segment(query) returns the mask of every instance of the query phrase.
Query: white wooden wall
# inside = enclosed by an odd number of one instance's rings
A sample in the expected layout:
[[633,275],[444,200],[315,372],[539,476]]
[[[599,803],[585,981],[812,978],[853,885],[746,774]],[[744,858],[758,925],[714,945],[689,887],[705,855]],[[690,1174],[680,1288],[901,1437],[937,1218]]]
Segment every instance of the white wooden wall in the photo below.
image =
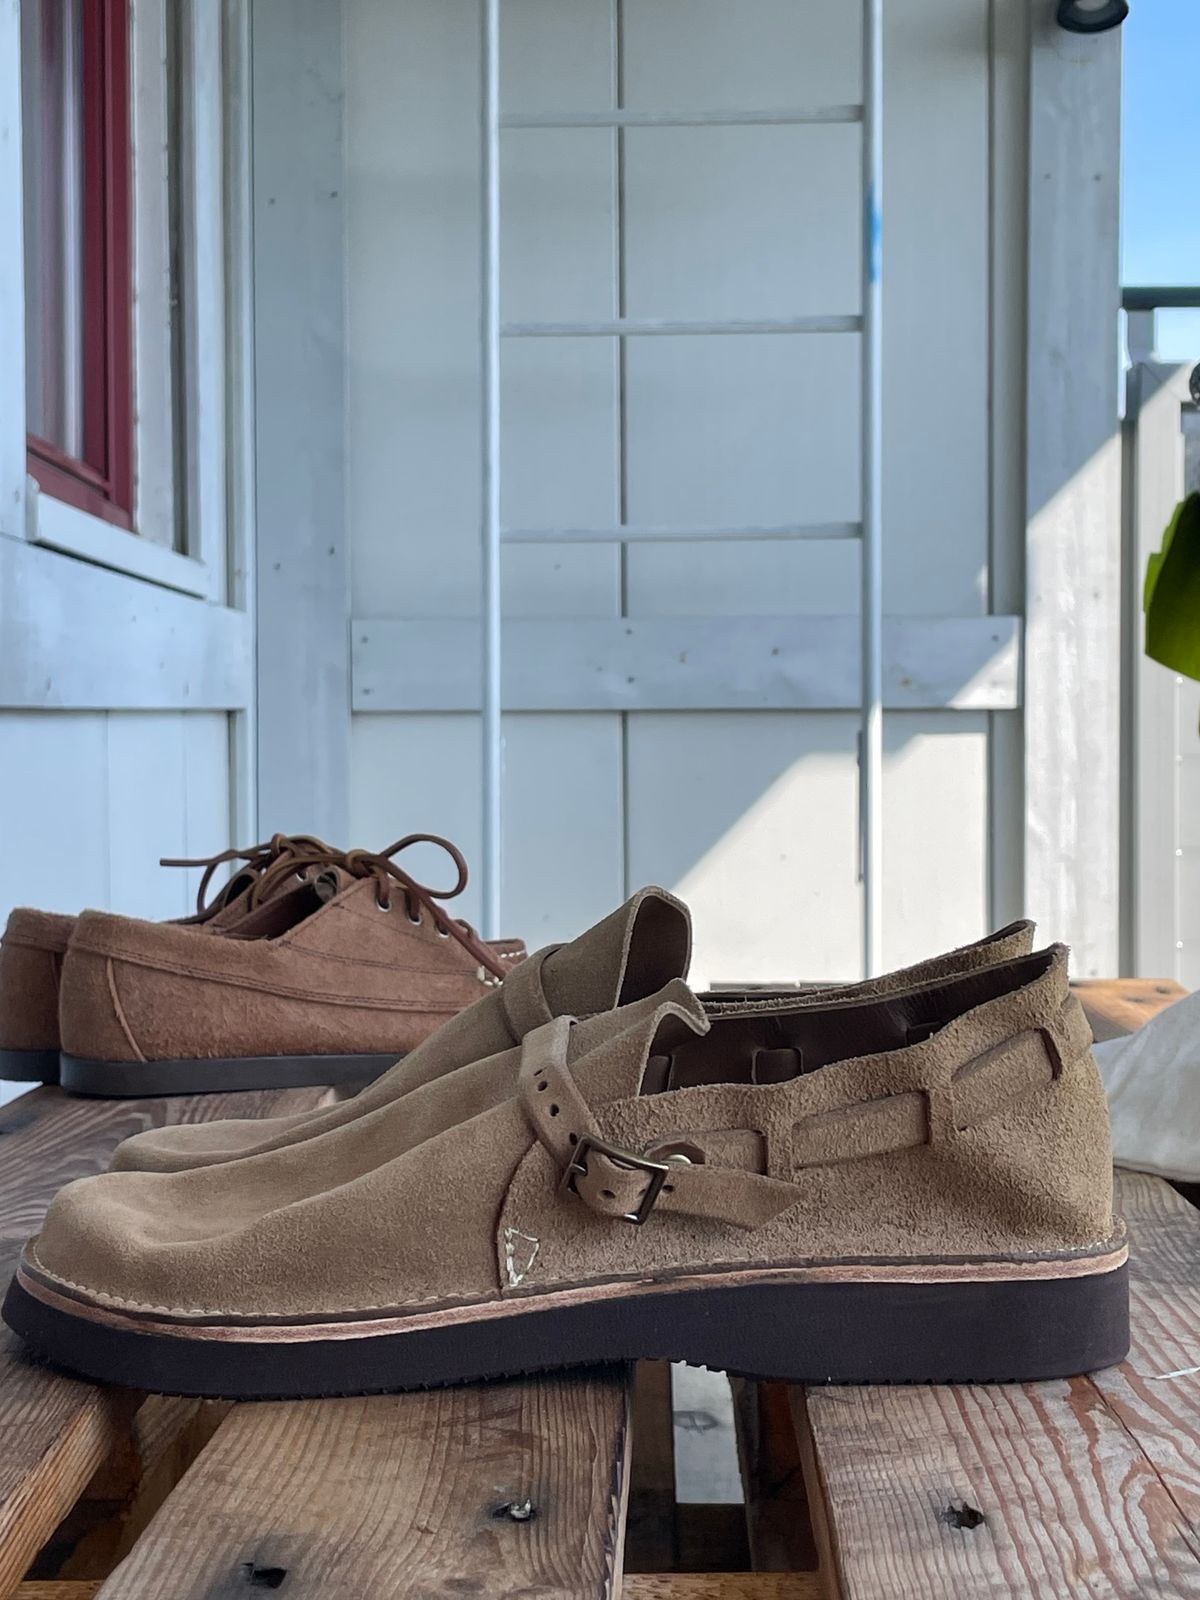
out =
[[191,912],[198,873],[160,868],[159,857],[209,854],[224,848],[230,834],[229,718],[220,712],[12,712],[0,713],[0,836],[6,841],[0,879],[0,920],[17,904],[71,913],[86,906],[110,909],[160,920]]
[[[886,612],[973,618],[1017,607],[1021,544],[1019,380],[1022,343],[1025,8],[1014,0],[908,0],[888,9],[886,66],[887,236],[885,367]],[[466,618],[477,612],[478,8],[474,0],[344,0],[348,517],[356,620]],[[534,942],[570,934],[644,880],[682,891],[699,914],[699,966],[708,978],[834,977],[858,970],[855,717],[842,711],[675,712],[515,714],[507,718],[505,923]],[[613,205],[623,204],[626,314],[647,317],[764,317],[858,310],[858,129],[822,127],[628,129],[620,185],[612,130],[507,131],[504,148],[503,316],[514,320],[617,315]],[[615,345],[606,339],[510,342],[504,359],[504,522],[516,526],[590,526],[629,523],[781,523],[857,517],[857,340],[838,335],[629,340],[623,407]],[[996,759],[1019,713],[930,709],[887,716],[885,955],[891,965],[976,936],[1020,903],[1011,827],[990,825],[1021,805],[1017,764]],[[678,544],[514,547],[505,551],[505,611],[509,618],[846,614],[858,604],[855,546]],[[624,0],[624,105],[657,109],[850,102],[860,98],[858,5],[841,0]],[[352,834],[367,841],[432,826],[478,852],[478,720],[469,714],[358,712],[352,728]],[[510,112],[613,105],[613,0],[503,0],[502,103]]]
[[[247,393],[248,324],[243,314],[248,141],[243,134],[248,36],[245,8],[181,0],[179,26],[188,68],[180,155],[181,371],[166,370],[172,344],[167,291],[164,40],[164,0],[133,7],[132,76],[135,206],[134,343],[137,411],[135,533],[125,532],[35,490],[26,475],[19,4],[0,3],[0,343],[0,926],[16,904],[69,912],[92,906],[160,920],[189,912],[199,874],[159,868],[159,857],[213,854],[254,829],[253,509],[245,490],[252,460]],[[175,399],[184,420],[186,480],[175,475],[172,442]]]
[[1181,496],[1200,490],[1200,411],[1190,397],[1191,364],[1177,367],[1146,358],[1135,363],[1127,376],[1126,473],[1126,668],[1129,686],[1123,742],[1127,760],[1125,804],[1125,969],[1142,976],[1173,978],[1190,989],[1200,988],[1200,685],[1145,657],[1142,582],[1150,554],[1161,549],[1163,533]]

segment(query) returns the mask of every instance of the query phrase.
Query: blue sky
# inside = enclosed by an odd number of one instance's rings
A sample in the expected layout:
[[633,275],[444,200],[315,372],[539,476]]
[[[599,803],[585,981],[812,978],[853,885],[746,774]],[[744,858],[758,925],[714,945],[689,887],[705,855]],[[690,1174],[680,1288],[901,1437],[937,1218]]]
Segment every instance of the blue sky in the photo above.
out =
[[[1124,26],[1123,213],[1122,277],[1125,284],[1200,284],[1200,182],[1197,177],[1194,112],[1200,60],[1200,0],[1131,0],[1131,14]],[[1161,355],[1180,360],[1200,358],[1200,312],[1160,314],[1158,343]]]

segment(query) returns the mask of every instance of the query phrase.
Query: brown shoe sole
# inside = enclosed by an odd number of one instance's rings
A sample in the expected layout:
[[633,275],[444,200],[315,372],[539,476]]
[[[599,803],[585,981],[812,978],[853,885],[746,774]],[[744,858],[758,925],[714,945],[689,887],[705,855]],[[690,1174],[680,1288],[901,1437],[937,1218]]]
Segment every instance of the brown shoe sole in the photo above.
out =
[[61,1087],[72,1094],[107,1097],[150,1097],[364,1083],[378,1077],[403,1056],[403,1051],[383,1054],[280,1056],[241,1058],[206,1058],[119,1062],[78,1058],[64,1052],[61,1056]]
[[60,1065],[58,1048],[21,1050],[13,1049],[0,1049],[0,1080],[54,1084],[59,1081]]
[[1120,1362],[1130,1346],[1126,1252],[1123,1247],[1098,1256],[1028,1261],[753,1269],[695,1274],[674,1281],[609,1283],[420,1313],[300,1320],[172,1319],[159,1313],[124,1311],[85,1299],[23,1259],[3,1305],[4,1321],[50,1361],[91,1379],[166,1393],[238,1399],[296,1398],[397,1391],[621,1360],[666,1359],[767,1379],[809,1384],[1029,1381],[1078,1375]]

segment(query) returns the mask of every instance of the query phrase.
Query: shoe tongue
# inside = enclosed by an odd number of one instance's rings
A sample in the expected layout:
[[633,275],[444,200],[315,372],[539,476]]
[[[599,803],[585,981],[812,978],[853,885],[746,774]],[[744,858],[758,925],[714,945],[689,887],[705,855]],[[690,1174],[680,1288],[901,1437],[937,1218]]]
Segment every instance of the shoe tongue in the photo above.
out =
[[651,886],[638,891],[624,905],[571,942],[557,949],[544,963],[542,978],[546,1000],[555,1014],[590,1015],[654,995],[673,980],[686,978],[691,952],[691,920],[686,905],[664,890]]

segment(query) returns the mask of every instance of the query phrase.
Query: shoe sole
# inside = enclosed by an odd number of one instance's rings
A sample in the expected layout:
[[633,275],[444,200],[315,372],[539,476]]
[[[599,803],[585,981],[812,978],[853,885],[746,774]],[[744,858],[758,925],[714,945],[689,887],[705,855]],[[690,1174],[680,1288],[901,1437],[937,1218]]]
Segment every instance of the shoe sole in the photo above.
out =
[[54,1084],[59,1081],[60,1069],[59,1051],[55,1048],[26,1050],[0,1049],[0,1080]]
[[91,1379],[155,1392],[235,1399],[282,1399],[403,1391],[618,1360],[665,1359],[766,1379],[810,1385],[1027,1381],[1073,1376],[1121,1362],[1129,1348],[1128,1288],[1124,1249],[1086,1260],[951,1266],[765,1269],[695,1275],[672,1283],[604,1285],[415,1315],[315,1321],[171,1323],[156,1313],[124,1312],[84,1299],[23,1261],[3,1303],[4,1320],[49,1361]]
[[102,1061],[77,1057],[63,1052],[59,1076],[62,1089],[76,1095],[106,1097],[153,1097],[362,1083],[377,1078],[403,1056],[403,1051],[384,1054],[281,1056],[242,1058],[205,1058],[125,1062]]

